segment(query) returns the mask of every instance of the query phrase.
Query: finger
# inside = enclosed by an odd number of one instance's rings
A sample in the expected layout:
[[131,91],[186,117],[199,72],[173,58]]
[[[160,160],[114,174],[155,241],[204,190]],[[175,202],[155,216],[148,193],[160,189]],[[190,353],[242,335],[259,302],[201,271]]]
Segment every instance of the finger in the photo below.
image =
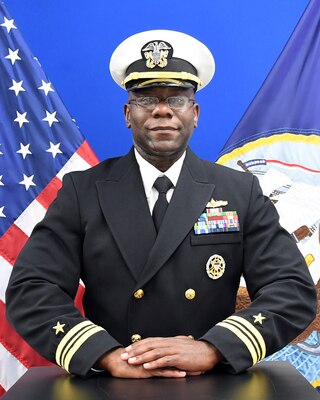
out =
[[182,364],[180,357],[176,355],[168,355],[170,356],[165,356],[156,360],[144,363],[143,362],[143,367],[147,370],[164,369],[171,368],[175,368],[180,369]]
[[126,359],[139,355],[154,349],[171,347],[175,347],[188,344],[190,345],[190,338],[186,336],[177,336],[175,337],[165,337],[167,338],[159,337],[153,337],[147,338],[135,343],[128,346],[124,349],[127,354],[122,355],[125,360]]
[[174,342],[168,341],[161,343],[161,346],[157,347],[156,346],[157,343],[153,343],[151,347],[147,346],[139,348],[133,349],[132,351],[124,353],[121,356],[122,359],[127,361],[131,364],[139,364],[146,363],[158,360],[162,358],[175,355],[181,359],[194,359],[194,355],[198,353],[198,343],[192,340],[187,339],[187,343],[185,340],[183,343],[179,342]]
[[120,358],[124,361],[127,361],[129,358],[130,357],[128,353],[126,352],[122,352],[124,353],[120,354]]
[[120,357],[124,360],[127,360],[133,357],[138,357],[152,351],[156,351],[167,348],[168,347],[173,347],[173,345],[170,341],[166,340],[164,340],[161,338],[149,338],[151,339],[146,339],[142,342],[136,343],[125,348],[123,355]]
[[172,356],[176,353],[175,349],[171,348],[159,348],[149,351],[148,351],[140,355],[131,357],[129,356],[125,358],[122,359],[125,360],[130,364],[136,365],[141,364],[152,362],[162,358]]
[[147,362],[142,364],[145,370],[151,371],[157,369],[161,369],[174,368],[180,370],[186,371],[188,373],[198,375],[202,374],[206,370],[202,370],[203,366],[202,363],[194,362],[194,358],[185,357],[184,355],[176,354],[172,354],[174,355],[169,355],[158,359],[153,361]]
[[161,347],[165,341],[169,339],[170,338],[152,337],[150,338],[142,339],[142,340],[130,345],[125,348],[125,351],[131,355],[135,355],[146,351],[156,347]]
[[[184,369],[198,371],[197,365],[193,365],[195,360],[194,356],[197,351],[197,343],[192,340],[184,338],[183,343],[181,343],[181,339],[172,341],[166,341],[167,346],[163,347],[153,348],[152,350],[148,350],[148,345],[146,349],[141,348],[131,352],[123,354],[122,359],[133,365],[147,364],[147,368],[153,369],[171,367],[175,367],[179,369],[186,370]],[[143,349],[146,352],[142,353]]]

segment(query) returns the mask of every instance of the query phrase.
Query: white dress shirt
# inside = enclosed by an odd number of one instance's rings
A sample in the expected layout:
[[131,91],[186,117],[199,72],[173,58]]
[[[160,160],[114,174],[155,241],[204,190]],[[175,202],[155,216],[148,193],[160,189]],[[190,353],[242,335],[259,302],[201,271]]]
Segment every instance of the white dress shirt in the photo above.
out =
[[145,191],[146,196],[151,214],[152,214],[153,208],[158,198],[159,192],[152,186],[157,178],[164,175],[168,177],[172,181],[173,187],[167,191],[167,201],[170,202],[179,177],[185,156],[186,152],[164,173],[156,168],[141,156],[135,148],[134,150],[136,159],[138,163]]

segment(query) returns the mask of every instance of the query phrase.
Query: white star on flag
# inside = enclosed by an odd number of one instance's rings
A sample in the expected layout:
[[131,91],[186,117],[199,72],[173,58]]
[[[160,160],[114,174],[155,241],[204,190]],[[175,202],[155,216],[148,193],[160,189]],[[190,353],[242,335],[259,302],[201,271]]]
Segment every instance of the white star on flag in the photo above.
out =
[[24,179],[20,182],[18,183],[21,184],[25,185],[25,189],[28,190],[29,190],[30,186],[36,186],[36,185],[33,181],[34,175],[32,175],[28,177],[24,174],[23,175]]
[[50,148],[45,151],[52,153],[53,158],[55,158],[57,154],[61,154],[64,153],[60,150],[59,146],[60,148],[60,143],[59,143],[55,145],[50,141]]
[[55,118],[56,112],[55,110],[53,113],[51,113],[47,111],[46,110],[46,114],[47,116],[42,120],[48,122],[49,126],[51,127],[54,122],[59,122],[59,120]]
[[[0,155],[4,155],[3,154],[0,149]],[[1,144],[0,143],[0,145],[1,145]]]
[[19,153],[22,154],[23,158],[24,160],[28,154],[32,154],[30,150],[29,149],[30,144],[24,145],[21,143],[20,144],[20,149],[15,153]]
[[22,86],[23,82],[22,80],[19,82],[14,81],[16,80],[12,80],[13,85],[8,89],[11,90],[15,91],[16,96],[18,96],[19,92],[21,91],[25,91],[25,90]]
[[29,123],[29,122],[26,117],[27,113],[28,112],[23,112],[25,113],[21,114],[17,111],[16,110],[17,116],[17,117],[14,121],[19,123],[20,128],[22,127],[23,123]]
[[4,210],[4,206],[0,207],[0,217],[5,218],[6,216],[3,211]]
[[4,26],[7,30],[8,33],[10,33],[10,30],[13,29],[17,29],[17,28],[14,24],[14,19],[8,20],[5,16],[4,18],[4,23],[1,24],[1,26]]
[[49,91],[55,92],[54,91],[54,90],[55,89],[51,88],[51,82],[47,82],[46,84],[46,82],[42,80],[42,86],[38,87],[39,90],[43,90],[44,91],[46,96],[48,95]]
[[0,186],[4,186],[4,185],[2,181],[3,175],[0,175]]
[[13,66],[15,62],[15,61],[20,60],[22,59],[18,56],[19,49],[18,49],[14,51],[10,48],[7,50],[9,50],[9,54],[4,58],[9,59],[10,59],[10,60],[12,64]]

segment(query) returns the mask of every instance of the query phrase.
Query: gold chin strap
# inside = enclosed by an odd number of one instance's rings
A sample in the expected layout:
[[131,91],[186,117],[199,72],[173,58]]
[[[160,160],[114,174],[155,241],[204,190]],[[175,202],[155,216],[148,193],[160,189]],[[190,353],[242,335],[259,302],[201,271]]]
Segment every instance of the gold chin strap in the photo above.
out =
[[152,83],[161,82],[166,82],[177,83],[182,86],[178,80],[185,80],[196,82],[200,86],[202,86],[202,81],[196,76],[190,73],[186,72],[179,72],[157,71],[152,72],[134,72],[129,74],[121,83],[122,86],[125,86],[129,81],[143,79],[150,79],[146,82],[142,82],[141,86]]
[[[170,83],[173,84],[180,86],[186,86],[184,81],[180,80],[172,79],[149,79],[151,80],[147,80],[143,81],[136,86],[142,88],[148,85],[150,85],[156,83],[165,83],[163,82],[170,84]],[[190,88],[192,85],[193,84],[189,84]]]

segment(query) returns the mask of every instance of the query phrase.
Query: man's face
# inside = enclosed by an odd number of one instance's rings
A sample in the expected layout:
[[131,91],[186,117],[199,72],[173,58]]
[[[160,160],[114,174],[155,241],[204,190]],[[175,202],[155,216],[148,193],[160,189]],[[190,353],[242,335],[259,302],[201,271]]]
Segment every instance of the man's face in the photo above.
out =
[[[127,127],[132,130],[134,144],[139,153],[147,160],[161,157],[166,158],[178,158],[183,153],[187,146],[194,129],[197,125],[199,114],[199,105],[194,103],[194,101],[188,101],[184,109],[172,109],[165,101],[168,97],[177,96],[183,96],[194,100],[194,91],[191,89],[184,89],[173,87],[156,87],[154,88],[148,88],[134,92],[129,92],[129,104],[126,104],[124,109]],[[144,108],[135,103],[136,99],[150,96],[160,98],[160,102],[155,106],[153,110]]]

